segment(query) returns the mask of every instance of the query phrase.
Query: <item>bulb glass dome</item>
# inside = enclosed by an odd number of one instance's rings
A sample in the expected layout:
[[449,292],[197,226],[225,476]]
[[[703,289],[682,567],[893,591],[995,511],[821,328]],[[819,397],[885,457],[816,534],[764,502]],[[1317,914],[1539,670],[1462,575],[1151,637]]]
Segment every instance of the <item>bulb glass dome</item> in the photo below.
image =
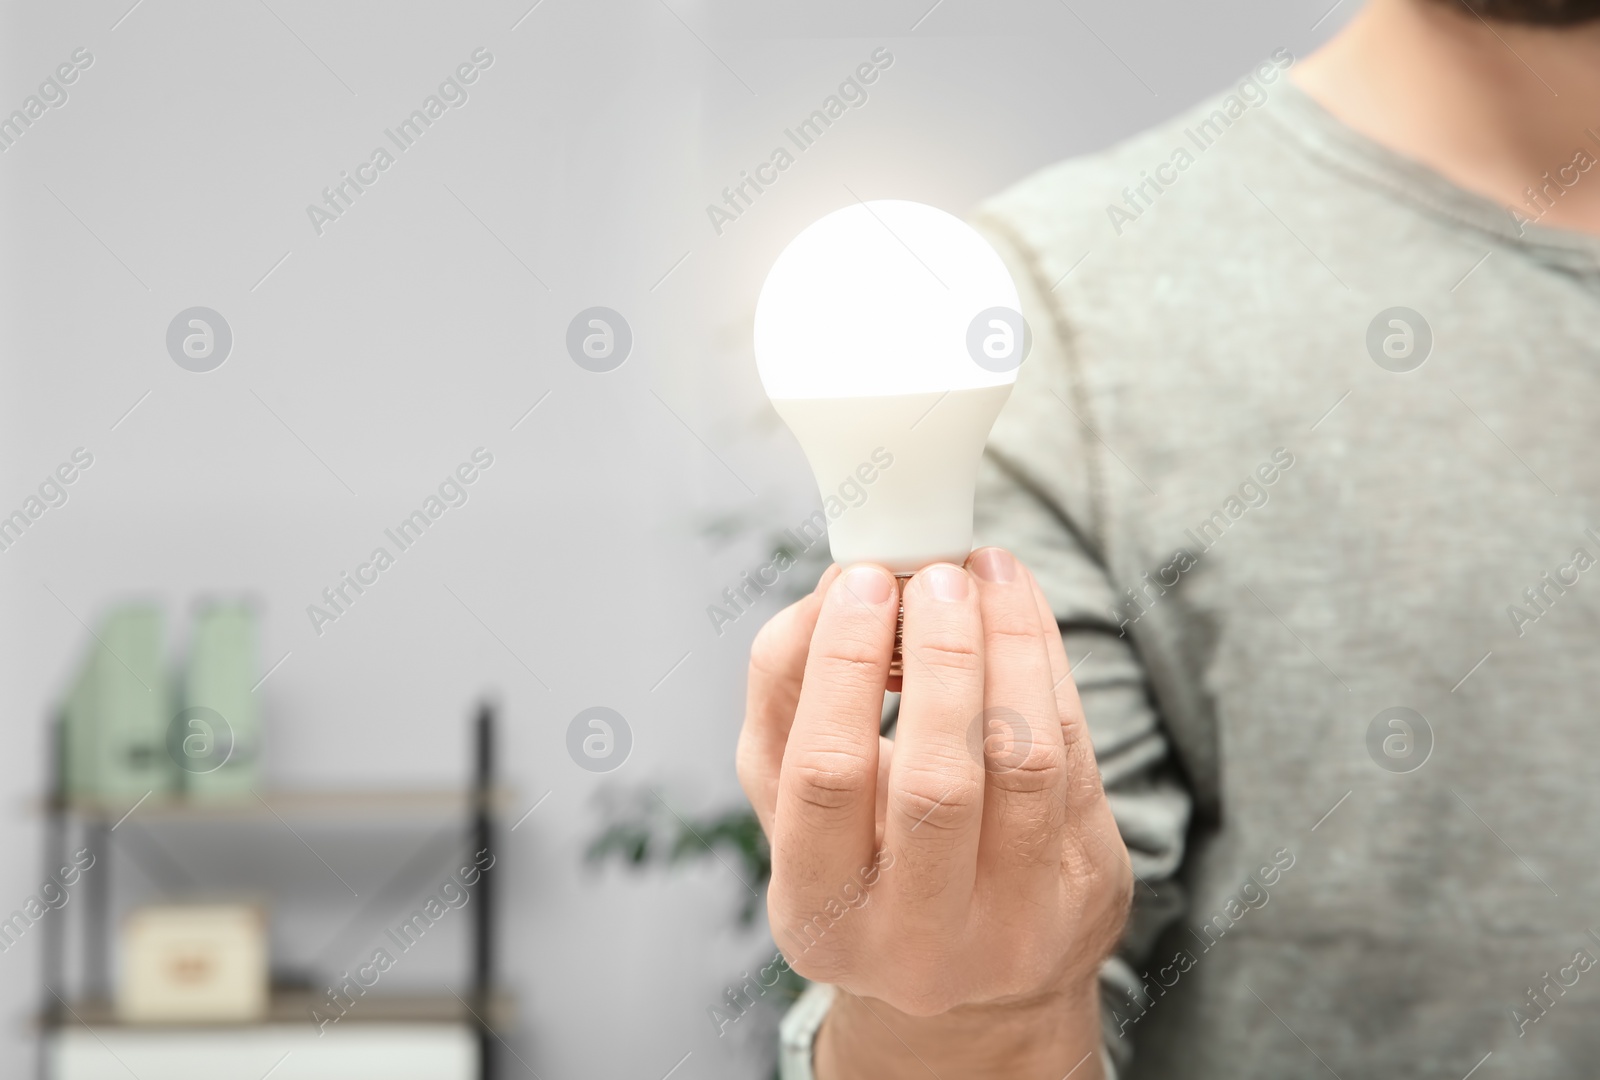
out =
[[1001,258],[977,231],[955,216],[930,206],[902,200],[882,200],[848,206],[825,216],[805,229],[785,248],[769,272],[756,307],[754,344],[760,377],[771,399],[857,397],[997,387],[1016,381],[1016,363],[992,370],[975,361],[968,334],[976,317],[992,308],[1019,309],[1018,293]]

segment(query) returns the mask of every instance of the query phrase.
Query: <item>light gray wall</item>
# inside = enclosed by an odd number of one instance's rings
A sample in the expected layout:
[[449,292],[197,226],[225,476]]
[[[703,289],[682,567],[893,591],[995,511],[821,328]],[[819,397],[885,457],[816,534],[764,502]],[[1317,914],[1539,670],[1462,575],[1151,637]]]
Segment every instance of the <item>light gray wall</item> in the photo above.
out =
[[[38,888],[44,719],[88,640],[84,626],[116,598],[154,596],[179,617],[197,593],[248,591],[264,602],[264,664],[289,656],[260,689],[268,716],[267,772],[275,786],[449,784],[466,774],[468,705],[487,688],[504,703],[503,772],[517,790],[513,817],[550,795],[505,843],[504,975],[522,996],[516,1053],[543,1077],[658,1077],[692,1052],[675,1077],[748,1076],[756,1048],[714,1035],[706,1010],[762,946],[729,926],[741,888],[720,865],[642,877],[580,868],[601,786],[654,781],[686,812],[740,800],[731,761],[755,616],[714,635],[704,608],[760,554],[760,533],[726,544],[704,538],[706,522],[732,513],[781,527],[817,500],[798,450],[762,402],[750,354],[751,310],[766,267],[794,232],[857,195],[921,200],[958,212],[1038,166],[1111,143],[1214,91],[1279,45],[1303,56],[1357,7],[1324,0],[1095,0],[743,3],[721,0],[508,0],[469,4],[268,0],[98,0],[7,5],[0,35],[0,113],[15,108],[80,45],[95,56],[69,94],[0,158],[0,510],[8,512],[79,445],[95,463],[0,561],[6,736],[0,748],[0,911]],[[478,445],[496,461],[455,508],[338,622],[315,634],[305,608]],[[291,837],[263,830],[274,880],[297,882],[277,925],[285,954],[339,966],[371,950],[362,936],[324,945],[356,903]],[[704,209],[880,45],[895,59],[854,108],[719,237]],[[454,108],[319,237],[304,209],[481,45],[495,58]],[[36,1052],[24,1018],[39,1005],[37,935],[0,958],[0,1074],[20,1076]],[[631,759],[607,777],[579,770],[564,749],[567,721],[597,703],[623,712],[636,736]],[[608,375],[580,370],[562,345],[569,319],[592,304],[621,310],[636,335],[630,359]],[[227,363],[207,375],[180,370],[164,348],[168,321],[191,305],[221,311],[236,338]],[[374,843],[317,832],[314,843],[357,891],[374,890],[427,834],[402,832]],[[243,888],[251,862],[199,831],[162,840],[179,864]],[[396,986],[457,977],[445,937],[396,966]],[[115,869],[131,898],[160,894],[161,883],[120,862]]]

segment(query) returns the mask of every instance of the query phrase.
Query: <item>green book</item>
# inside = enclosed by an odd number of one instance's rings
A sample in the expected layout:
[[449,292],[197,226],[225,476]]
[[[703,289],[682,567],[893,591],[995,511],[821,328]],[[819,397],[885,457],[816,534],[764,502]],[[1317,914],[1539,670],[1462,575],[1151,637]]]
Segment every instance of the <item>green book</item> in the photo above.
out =
[[65,754],[67,789],[72,796],[116,801],[138,800],[148,793],[170,791],[175,784],[177,769],[167,750],[167,733],[171,716],[167,673],[163,657],[164,627],[160,609],[148,604],[128,604],[110,611],[67,698]]
[[196,618],[183,685],[177,757],[185,790],[196,797],[246,797],[259,783],[260,722],[257,698],[252,689],[259,677],[256,618],[248,603],[240,601],[216,601],[203,604]]

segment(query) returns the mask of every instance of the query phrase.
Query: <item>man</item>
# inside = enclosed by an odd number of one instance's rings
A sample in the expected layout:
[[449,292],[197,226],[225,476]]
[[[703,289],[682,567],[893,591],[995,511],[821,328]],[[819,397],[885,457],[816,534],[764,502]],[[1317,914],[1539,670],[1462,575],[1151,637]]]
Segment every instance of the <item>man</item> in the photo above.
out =
[[[981,208],[977,221],[1009,262],[1034,333],[1034,348],[992,439],[978,505],[981,548],[964,567],[929,567],[904,588],[904,690],[895,741],[876,733],[893,638],[894,584],[880,567],[833,568],[812,596],[777,616],[756,642],[739,773],[774,846],[769,911],[777,941],[814,985],[785,1023],[788,1077],[1184,1077],[1591,1077],[1600,1058],[1600,882],[1591,841],[1600,825],[1600,662],[1600,458],[1600,4],[1592,0],[1372,0],[1331,43],[1301,63],[1281,49],[1236,89],[1109,153],[1045,170]],[[794,938],[850,879],[869,891],[802,949]],[[976,716],[992,723],[982,753],[971,751]]]

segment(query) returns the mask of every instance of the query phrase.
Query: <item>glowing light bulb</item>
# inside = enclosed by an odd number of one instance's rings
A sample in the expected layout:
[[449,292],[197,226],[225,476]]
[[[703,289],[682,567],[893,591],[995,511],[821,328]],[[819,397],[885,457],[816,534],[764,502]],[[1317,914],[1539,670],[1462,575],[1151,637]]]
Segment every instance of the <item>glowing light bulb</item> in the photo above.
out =
[[[958,218],[930,206],[906,201],[873,201],[837,210],[807,227],[780,253],[765,282],[756,307],[754,342],[760,378],[774,406],[800,442],[826,502],[831,555],[842,564],[871,560],[904,577],[934,561],[962,562],[971,551],[976,470],[988,434],[1010,392],[1027,345],[1016,288],[1001,258],[979,233]],[[858,506],[838,494],[864,492]]]

